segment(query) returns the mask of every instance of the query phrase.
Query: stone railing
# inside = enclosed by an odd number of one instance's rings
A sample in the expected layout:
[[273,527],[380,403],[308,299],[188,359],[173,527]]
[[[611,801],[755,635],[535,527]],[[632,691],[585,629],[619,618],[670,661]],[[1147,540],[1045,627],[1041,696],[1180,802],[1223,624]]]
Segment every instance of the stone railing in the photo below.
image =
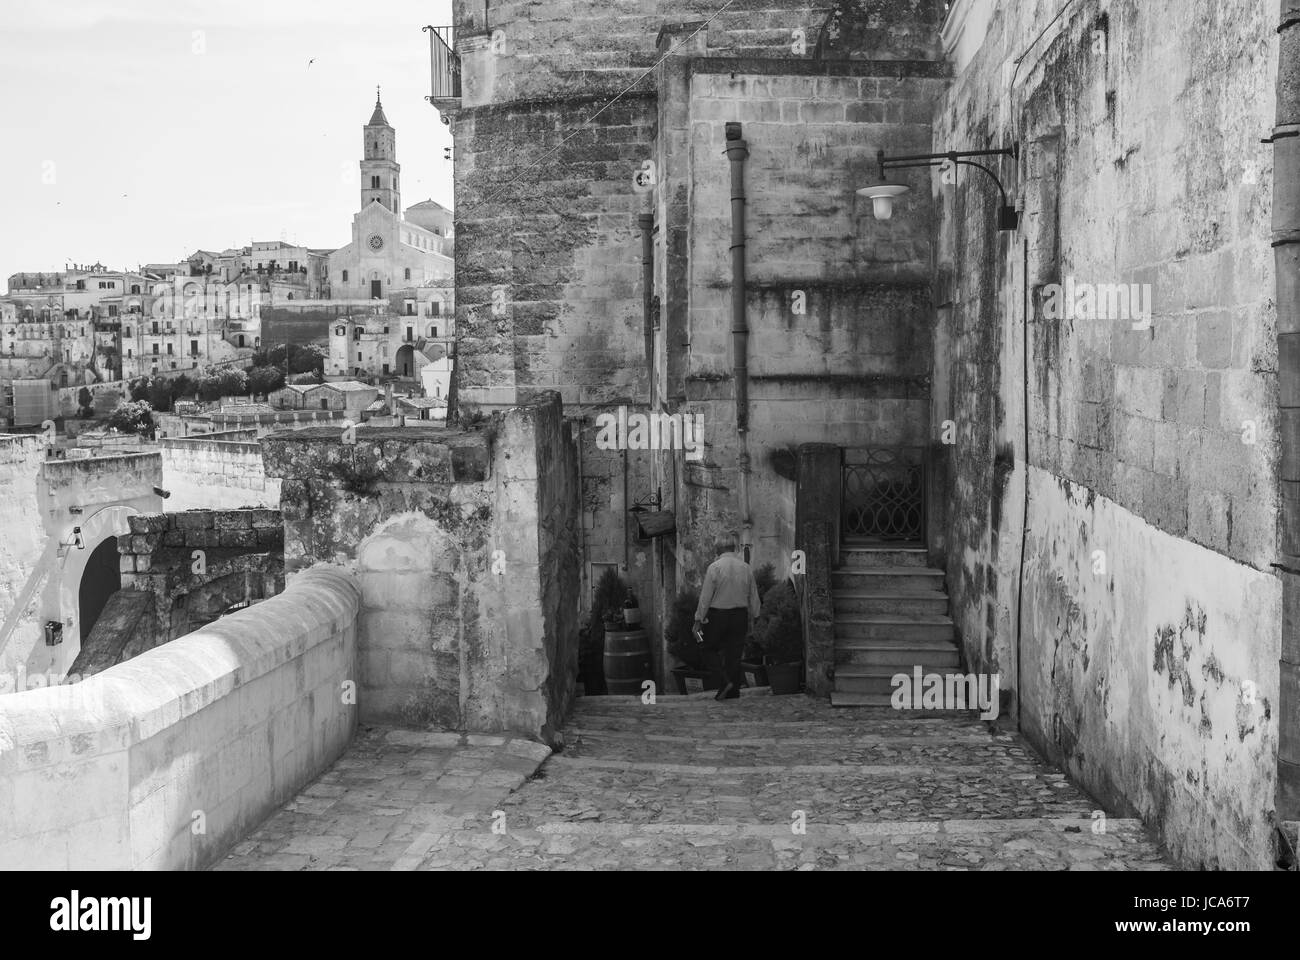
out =
[[360,593],[351,576],[323,566],[300,574],[285,593],[75,684],[0,696],[0,869],[194,869],[215,863],[230,847],[339,757],[355,730],[357,714],[351,691]]

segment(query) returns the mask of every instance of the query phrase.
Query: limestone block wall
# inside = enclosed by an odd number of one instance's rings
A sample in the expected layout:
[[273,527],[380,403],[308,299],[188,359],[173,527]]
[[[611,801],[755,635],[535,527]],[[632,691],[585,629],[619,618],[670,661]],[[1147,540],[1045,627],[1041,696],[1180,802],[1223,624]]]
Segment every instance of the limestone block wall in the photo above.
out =
[[29,591],[29,583],[42,561],[49,537],[43,523],[37,493],[40,472],[46,449],[42,438],[29,435],[0,435],[0,616],[0,623],[8,626],[8,636],[0,632],[0,672],[9,676],[20,659],[13,651],[28,650],[35,641],[35,633],[39,628],[34,610],[27,610],[35,598]]
[[[698,582],[713,533],[736,528],[737,451],[729,353],[729,170],[721,151],[725,120],[744,120],[751,143],[751,262],[756,285],[749,307],[770,334],[754,350],[767,363],[750,387],[755,409],[755,465],[776,445],[825,439],[828,431],[857,436],[924,432],[927,390],[902,374],[929,371],[927,326],[929,234],[923,227],[894,230],[887,243],[868,242],[853,191],[864,184],[876,146],[928,148],[930,111],[945,69],[936,60],[941,5],[927,0],[810,3],[740,0],[718,15],[679,1],[490,5],[462,0],[453,6],[464,87],[462,106],[450,113],[457,149],[457,399],[467,409],[507,405],[541,391],[558,390],[570,414],[583,420],[581,443],[584,579],[592,564],[617,564],[642,599],[656,637],[679,582]],[[703,464],[667,456],[597,449],[592,421],[619,406],[704,413],[710,446]],[[783,564],[793,543],[793,505],[788,483],[758,470],[753,475],[756,559]],[[658,490],[680,519],[678,553],[631,540],[626,507]],[[640,214],[654,214],[656,281],[663,316],[655,347],[658,384],[645,361]],[[856,311],[849,305],[873,284],[910,283],[913,301],[889,312],[885,296]],[[797,323],[766,305],[785,283],[807,291],[814,305]],[[854,352],[908,358],[883,381],[870,383]],[[647,161],[657,164],[660,187],[638,192],[633,179]],[[832,369],[794,361],[809,345]],[[812,59],[825,24],[825,59]],[[667,66],[641,77],[672,49]]]
[[[981,174],[936,187],[939,303],[933,436],[951,419],[957,431],[944,468],[946,522],[935,525],[946,557],[954,614],[969,661],[979,670],[1001,673],[1027,734],[1099,797],[1161,825],[1171,850],[1190,866],[1266,868],[1276,765],[1281,593],[1269,564],[1277,560],[1277,352],[1270,225],[1271,153],[1258,140],[1273,124],[1277,61],[1276,4],[1082,1],[1029,49],[1057,11],[1042,5],[1000,3],[978,54],[937,107],[933,150],[1022,144],[1020,163],[1002,165],[1004,183],[1024,208],[1021,232],[1001,235],[995,230],[996,188]],[[1052,285],[1149,287],[1150,320],[1116,313],[1052,317],[1046,308]],[[1020,597],[1026,483],[1028,532]],[[1003,66],[1026,54],[1013,78]],[[1028,344],[1028,384],[1021,379]]]
[[[660,280],[667,318],[661,334],[660,389],[705,416],[708,457],[682,469],[682,543],[698,567],[716,530],[738,530],[741,446],[737,435],[732,335],[730,165],[724,153],[726,123],[737,122],[750,153],[745,163],[750,493],[755,563],[773,562],[784,574],[792,544],[791,516],[778,508],[791,497],[788,485],[769,465],[772,454],[805,443],[829,442],[842,447],[927,444],[933,325],[928,218],[932,208],[923,171],[899,171],[917,189],[902,201],[908,216],[881,223],[855,191],[877,179],[876,150],[898,155],[929,150],[931,105],[946,87],[946,65],[931,60],[814,62],[716,59],[691,61],[680,103],[666,103],[660,147],[664,165],[659,217],[672,231],[662,240],[665,268]],[[679,228],[672,207],[678,197],[687,197],[688,216]],[[674,242],[686,244],[687,256],[680,264],[671,257]]]
[[[46,536],[45,564],[39,582],[33,582],[37,594],[24,616],[30,619],[11,638],[4,655],[15,665],[24,663],[28,673],[65,674],[80,651],[81,619],[79,592],[89,561],[95,550],[110,539],[129,534],[129,518],[135,514],[160,512],[163,501],[154,491],[162,485],[162,461],[158,451],[75,460],[46,460],[41,463],[37,487],[37,502]],[[63,623],[63,642],[53,647],[43,644],[42,623],[53,620]],[[84,550],[74,547],[75,530],[80,529]]]
[[488,432],[466,432],[434,427],[360,427],[354,444],[343,444],[338,429],[312,429],[273,435],[263,441],[268,473],[282,479],[286,569],[292,584],[296,572],[325,561],[354,570],[361,588],[357,675],[362,716],[367,721],[437,723],[447,728],[480,731],[514,730],[552,740],[573,695],[576,674],[577,612],[577,460],[558,397],[552,394],[495,417]]
[[256,442],[189,438],[166,438],[161,441],[163,468],[163,485],[172,495],[167,504],[169,510],[212,509],[231,509],[243,507],[277,507],[280,496],[279,480],[267,477],[263,468],[260,443]]
[[77,684],[0,697],[0,869],[196,869],[210,865],[280,805],[337,759],[354,733],[358,715],[344,685],[352,679],[360,592],[352,577],[337,570],[319,569],[301,574],[286,593]]

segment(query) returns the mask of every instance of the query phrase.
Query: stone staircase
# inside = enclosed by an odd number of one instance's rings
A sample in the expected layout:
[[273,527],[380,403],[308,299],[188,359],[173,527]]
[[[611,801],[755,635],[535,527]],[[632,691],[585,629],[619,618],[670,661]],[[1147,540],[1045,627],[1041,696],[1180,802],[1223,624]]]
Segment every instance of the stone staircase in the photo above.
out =
[[960,662],[943,571],[928,568],[926,548],[919,544],[882,544],[850,539],[841,544],[841,565],[832,572],[835,642],[835,681],[830,703],[835,707],[891,706],[892,677],[902,672],[911,675],[917,665],[926,673],[950,673],[958,670]]

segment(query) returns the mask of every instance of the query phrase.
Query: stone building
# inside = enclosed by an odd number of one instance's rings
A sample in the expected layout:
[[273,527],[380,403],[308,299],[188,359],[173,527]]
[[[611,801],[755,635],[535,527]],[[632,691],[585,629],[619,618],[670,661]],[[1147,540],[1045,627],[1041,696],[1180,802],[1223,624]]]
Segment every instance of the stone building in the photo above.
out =
[[[575,8],[455,2],[455,52],[462,96],[433,101],[455,133],[458,212],[456,401],[462,411],[502,408],[555,389],[579,430],[585,586],[608,563],[622,568],[658,627],[675,591],[699,582],[713,533],[738,532],[753,562],[790,570],[793,551],[804,550],[808,568],[807,684],[811,691],[866,703],[882,678],[856,666],[855,653],[906,629],[956,647],[969,669],[1000,676],[1004,713],[1096,795],[1156,826],[1176,856],[1193,865],[1268,866],[1277,824],[1300,818],[1300,725],[1295,628],[1286,621],[1300,545],[1290,407],[1294,395],[1295,215],[1300,166],[1295,137],[1259,142],[1296,116],[1297,30],[1276,4],[1098,0],[1046,5],[990,0],[837,0],[832,5],[746,0],[709,15],[681,0]],[[703,416],[704,455],[601,448],[596,419],[620,411]],[[637,504],[673,511],[676,530],[652,542],[638,542]],[[833,568],[872,550],[913,572]],[[924,609],[871,580],[924,583]],[[884,180],[908,191],[887,207],[858,192]],[[883,170],[879,156],[928,159]]]
[[389,298],[388,310],[374,309],[342,317],[331,326],[326,374],[330,378],[356,377],[409,380],[433,397],[444,398],[448,395],[454,360],[455,324],[452,290],[448,281],[440,284],[399,291]]

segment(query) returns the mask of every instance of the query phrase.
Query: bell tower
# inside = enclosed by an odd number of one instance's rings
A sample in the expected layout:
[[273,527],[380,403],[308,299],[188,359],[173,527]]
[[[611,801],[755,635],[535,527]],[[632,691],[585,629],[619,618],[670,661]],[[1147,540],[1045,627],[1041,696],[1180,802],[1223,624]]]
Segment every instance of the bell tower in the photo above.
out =
[[378,87],[377,100],[371,119],[364,129],[363,159],[361,163],[361,210],[366,209],[372,202],[377,201],[394,214],[400,216],[400,166],[396,161],[395,132],[385,116]]

